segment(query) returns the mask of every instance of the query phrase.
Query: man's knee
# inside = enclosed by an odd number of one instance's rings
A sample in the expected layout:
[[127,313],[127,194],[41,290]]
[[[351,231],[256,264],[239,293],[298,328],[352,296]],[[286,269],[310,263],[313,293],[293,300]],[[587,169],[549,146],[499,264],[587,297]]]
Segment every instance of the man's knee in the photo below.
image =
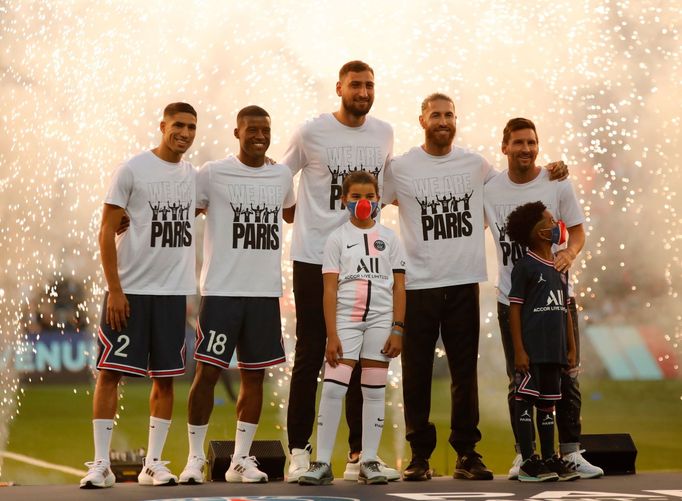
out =
[[195,386],[198,383],[202,385],[215,386],[217,382],[221,375],[223,369],[219,367],[210,364],[206,364],[201,362],[197,362],[196,371],[194,381]]
[[240,372],[242,391],[253,391],[262,390],[264,378],[265,371],[264,369],[252,370],[241,369]]

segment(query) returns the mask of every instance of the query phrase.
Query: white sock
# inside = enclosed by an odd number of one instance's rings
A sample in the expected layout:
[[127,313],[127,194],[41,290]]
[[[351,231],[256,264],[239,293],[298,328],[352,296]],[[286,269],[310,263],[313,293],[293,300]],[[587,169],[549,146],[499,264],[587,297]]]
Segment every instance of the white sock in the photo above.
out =
[[363,367],[361,377],[361,389],[363,397],[362,422],[362,462],[376,461],[378,449],[384,425],[385,405],[385,387],[387,376],[387,368],[369,367]]
[[160,461],[161,456],[171,422],[171,420],[167,420],[150,416],[148,447],[146,455],[145,464],[148,464],[153,461]]
[[377,388],[372,388],[362,387],[363,402],[362,417],[362,461],[376,461],[378,448],[383,429],[385,409],[385,387]]
[[235,440],[234,457],[242,457],[249,456],[250,449],[253,441],[258,424],[249,423],[241,421],[237,421]]
[[342,409],[342,404],[348,387],[334,382],[326,381],[323,384],[321,399],[319,406],[317,424],[317,461],[330,464]]
[[95,451],[94,461],[104,460],[109,461],[110,459],[110,448],[114,424],[114,419],[93,419],[93,431]]
[[207,433],[208,425],[193,425],[188,423],[189,452],[189,458],[194,456],[203,458],[205,457],[204,448],[205,438]]

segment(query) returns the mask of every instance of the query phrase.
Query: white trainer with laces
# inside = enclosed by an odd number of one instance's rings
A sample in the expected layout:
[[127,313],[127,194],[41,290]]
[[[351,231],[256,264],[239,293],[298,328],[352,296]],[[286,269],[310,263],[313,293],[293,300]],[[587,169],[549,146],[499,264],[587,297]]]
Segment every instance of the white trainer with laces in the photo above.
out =
[[292,448],[287,477],[287,482],[292,483],[297,483],[300,476],[308,471],[310,464],[310,458],[312,450],[312,446],[309,443],[304,449]]
[[514,459],[513,463],[508,473],[508,480],[516,480],[518,479],[520,467],[523,462],[522,456],[521,454],[517,454]]
[[597,478],[604,475],[603,469],[590,463],[581,454],[586,451],[583,449],[563,455],[562,459],[568,463],[570,467],[580,474],[580,478],[585,479]]
[[170,471],[166,466],[170,461],[153,461],[149,463],[145,463],[138,477],[138,484],[143,485],[149,485],[158,486],[165,485],[169,486],[178,484],[178,478],[170,472]]
[[[361,455],[352,460],[349,453],[343,477],[346,481],[358,482],[360,471]],[[394,481],[399,480],[401,476],[399,471],[387,465],[381,458],[377,456],[377,460],[379,464],[379,469],[382,475],[386,477],[388,481]]]
[[108,488],[113,486],[115,482],[115,477],[110,468],[110,462],[105,460],[98,460],[100,461],[86,462],[84,465],[88,467],[88,471],[85,477],[80,480],[80,488],[85,489],[89,489]]
[[255,456],[245,456],[240,458],[232,456],[230,466],[226,472],[225,476],[226,482],[239,483],[264,483],[268,482],[268,475],[257,468],[258,463]]
[[206,463],[205,457],[193,456],[188,458],[187,464],[179,477],[179,483],[192,485],[197,484],[202,484],[204,481],[204,470]]

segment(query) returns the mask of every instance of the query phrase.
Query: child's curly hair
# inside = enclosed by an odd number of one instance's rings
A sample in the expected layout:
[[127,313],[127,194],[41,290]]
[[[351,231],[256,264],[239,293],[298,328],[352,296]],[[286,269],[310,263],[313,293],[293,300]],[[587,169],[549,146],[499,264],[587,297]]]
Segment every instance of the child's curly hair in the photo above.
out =
[[547,207],[540,201],[535,201],[517,207],[514,211],[510,213],[507,219],[507,233],[511,240],[515,241],[525,247],[529,247],[532,239],[532,231],[536,224],[543,219],[543,214]]

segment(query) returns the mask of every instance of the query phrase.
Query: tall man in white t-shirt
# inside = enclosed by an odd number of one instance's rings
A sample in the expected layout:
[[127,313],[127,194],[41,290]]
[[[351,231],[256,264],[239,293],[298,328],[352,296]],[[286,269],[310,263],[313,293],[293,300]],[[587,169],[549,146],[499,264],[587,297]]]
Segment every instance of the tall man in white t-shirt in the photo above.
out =
[[[295,174],[300,172],[291,254],[293,262],[293,286],[296,305],[296,350],[290,390],[287,424],[291,461],[287,478],[291,482],[299,481],[297,477],[308,470],[311,447],[309,443],[315,417],[315,402],[318,376],[324,359],[326,334],[322,303],[323,291],[322,268],[324,246],[329,234],[348,220],[341,198],[343,180],[351,171],[364,170],[376,175],[381,191],[385,170],[391,158],[393,146],[393,130],[389,124],[368,115],[374,100],[374,72],[365,62],[351,61],[341,68],[335,89],[342,102],[337,112],[323,114],[307,122],[296,131],[282,161]],[[349,437],[350,453],[344,479],[357,480],[359,469],[358,457],[361,449],[362,421],[362,395],[360,390],[359,363],[355,368],[346,399],[346,416],[350,430]],[[383,465],[383,471],[392,480],[399,478],[398,472]]]
[[455,107],[451,99],[444,94],[432,94],[423,101],[419,121],[425,132],[425,143],[394,159],[386,182],[384,201],[399,201],[399,217],[401,233],[410,265],[406,274],[407,305],[404,347],[402,354],[404,403],[407,438],[412,450],[412,460],[403,473],[403,480],[426,480],[432,477],[428,461],[436,445],[436,427],[429,422],[432,374],[435,345],[440,333],[446,351],[452,380],[451,395],[452,401],[450,442],[458,454],[455,478],[492,479],[492,472],[486,468],[474,446],[480,440],[477,377],[477,365],[479,330],[479,282],[487,280],[484,246],[483,185],[496,174],[487,161],[479,154],[453,146],[456,129]]
[[207,162],[197,173],[197,208],[207,210],[207,222],[204,236],[203,263],[200,280],[201,302],[197,325],[197,344],[194,356],[197,366],[194,381],[189,395],[188,432],[190,450],[187,464],[179,479],[180,483],[194,484],[203,482],[205,465],[204,444],[214,400],[214,388],[222,370],[228,368],[236,347],[241,383],[238,400],[234,453],[225,477],[228,482],[268,482],[267,474],[259,470],[250,451],[261,413],[265,369],[286,361],[281,336],[280,298],[282,294],[281,252],[283,237],[283,217],[289,221],[294,201],[292,174],[285,165],[267,163],[265,155],[270,144],[271,122],[269,114],[260,106],[248,106],[239,111],[234,135],[239,139],[239,153],[223,160]]
[[[508,159],[508,169],[486,184],[484,191],[484,202],[486,221],[494,237],[498,261],[498,317],[505,356],[507,374],[510,378],[508,398],[511,424],[516,439],[514,423],[514,351],[509,324],[509,301],[508,296],[511,286],[511,272],[516,261],[524,255],[526,249],[510,239],[506,231],[507,216],[518,206],[531,202],[541,201],[557,220],[564,220],[569,235],[568,244],[557,249],[555,260],[557,269],[562,272],[568,271],[585,242],[584,222],[585,217],[569,180],[554,182],[550,181],[548,172],[535,164],[539,148],[539,142],[534,122],[525,118],[513,118],[504,127],[501,149]],[[577,379],[578,373],[577,369],[562,373],[561,386],[562,399],[557,401],[556,410],[561,455],[584,478],[593,478],[603,475],[602,469],[592,465],[582,457],[580,447],[581,421],[581,396]],[[579,363],[579,341],[578,318],[575,301],[570,301],[569,308],[573,321],[573,329]],[[521,458],[517,445],[517,455],[508,475],[510,479],[517,479]],[[570,286],[569,295],[574,291]]]
[[[186,295],[195,295],[195,252],[193,228],[195,213],[195,168],[181,158],[192,144],[196,133],[197,114],[193,107],[185,103],[172,103],[165,108],[160,127],[162,139],[158,147],[136,155],[118,168],[106,196],[99,236],[102,264],[107,284],[98,337],[99,353],[97,364],[99,370],[93,400],[94,461],[87,463],[88,473],[80,482],[81,488],[111,487],[115,480],[109,464],[109,452],[118,396],[118,383],[123,375],[151,376],[149,441],[144,465],[137,482],[144,485],[175,485],[177,480],[160,459],[170,424],[173,400],[173,376],[185,374],[185,335]],[[127,231],[117,236],[116,231],[125,215],[131,221]]]

